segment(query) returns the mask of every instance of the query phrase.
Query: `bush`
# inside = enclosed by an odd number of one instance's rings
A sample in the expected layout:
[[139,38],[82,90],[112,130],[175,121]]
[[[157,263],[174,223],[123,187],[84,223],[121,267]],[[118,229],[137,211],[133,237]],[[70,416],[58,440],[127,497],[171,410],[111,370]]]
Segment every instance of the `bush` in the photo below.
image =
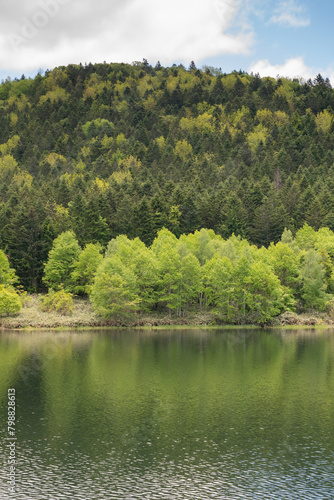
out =
[[19,295],[15,291],[15,290],[10,288],[6,288],[4,285],[0,285],[0,316],[11,315],[18,313],[22,307],[22,303]]
[[62,289],[56,292],[51,289],[48,294],[43,297],[42,302],[42,307],[41,305],[42,310],[49,312],[56,312],[62,315],[71,315],[73,312],[73,298],[72,294],[68,293]]

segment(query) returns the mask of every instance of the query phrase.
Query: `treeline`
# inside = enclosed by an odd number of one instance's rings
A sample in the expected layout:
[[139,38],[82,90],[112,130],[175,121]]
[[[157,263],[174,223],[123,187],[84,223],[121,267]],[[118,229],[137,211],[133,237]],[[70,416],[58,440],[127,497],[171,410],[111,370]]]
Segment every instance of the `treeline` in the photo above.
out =
[[151,246],[147,247],[139,238],[131,240],[126,235],[121,235],[110,241],[104,254],[100,245],[88,243],[82,250],[73,232],[64,232],[55,239],[45,266],[44,281],[52,292],[61,292],[61,299],[67,293],[88,294],[96,313],[105,318],[122,319],[130,315],[161,311],[172,316],[184,316],[190,311],[209,310],[216,314],[218,321],[237,324],[248,323],[265,324],[284,311],[310,312],[319,311],[331,312],[333,307],[334,277],[334,233],[326,227],[316,231],[304,224],[293,239],[291,231],[285,230],[280,241],[276,244],[259,248],[240,237],[233,235],[226,240],[212,230],[203,229],[178,238],[166,228],[159,231]]
[[258,246],[278,242],[286,226],[293,234],[306,223],[317,230],[325,226],[334,231],[334,132],[333,117],[334,95],[328,80],[319,75],[312,81],[304,82],[282,78],[265,78],[240,72],[227,74],[210,67],[200,70],[193,64],[187,69],[182,66],[163,67],[158,63],[154,68],[145,60],[141,63],[71,65],[54,69],[33,79],[7,80],[0,85],[0,246],[9,257],[23,287],[30,291],[43,290],[43,264],[47,259],[54,239],[63,232],[73,231],[81,247],[89,243],[100,244],[104,249],[110,240],[124,233],[131,239],[138,237],[147,246],[151,245],[160,229],[165,227],[178,238],[205,227],[226,239],[234,233]]

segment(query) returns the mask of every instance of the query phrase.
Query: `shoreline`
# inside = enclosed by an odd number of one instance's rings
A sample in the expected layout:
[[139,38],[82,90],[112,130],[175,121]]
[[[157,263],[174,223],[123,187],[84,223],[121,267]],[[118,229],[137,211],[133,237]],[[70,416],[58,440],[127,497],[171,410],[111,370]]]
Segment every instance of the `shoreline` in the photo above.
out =
[[265,330],[280,329],[290,330],[310,328],[315,329],[329,329],[334,328],[334,319],[327,315],[318,313],[308,313],[298,314],[291,312],[285,312],[273,320],[270,324],[262,326],[255,324],[230,324],[220,323],[218,317],[208,310],[196,311],[191,311],[184,317],[170,317],[165,313],[157,313],[143,314],[127,320],[102,320],[96,316],[88,299],[75,297],[74,302],[73,314],[69,316],[64,316],[59,313],[53,313],[42,311],[40,307],[40,299],[42,295],[33,294],[27,296],[21,311],[17,315],[0,318],[0,331],[27,331],[50,330],[70,330],[133,329],[143,330],[141,329],[162,330],[171,328],[176,329],[190,329],[194,328],[213,329],[261,329]]

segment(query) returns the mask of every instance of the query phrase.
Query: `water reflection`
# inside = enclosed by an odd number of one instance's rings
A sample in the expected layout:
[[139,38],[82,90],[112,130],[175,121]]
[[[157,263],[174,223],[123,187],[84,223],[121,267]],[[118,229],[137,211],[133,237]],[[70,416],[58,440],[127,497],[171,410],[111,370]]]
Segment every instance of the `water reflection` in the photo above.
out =
[[[308,331],[206,330],[193,330],[58,332],[7,333],[0,336],[0,379],[1,421],[5,423],[7,388],[15,387],[17,395],[17,431],[20,459],[16,498],[21,499],[158,499],[304,499],[331,498],[334,485],[333,457],[334,453],[334,378],[333,373],[334,335],[327,331]],[[6,489],[6,451],[3,446],[0,498],[9,498]],[[7,428],[1,426],[0,436],[5,439]]]

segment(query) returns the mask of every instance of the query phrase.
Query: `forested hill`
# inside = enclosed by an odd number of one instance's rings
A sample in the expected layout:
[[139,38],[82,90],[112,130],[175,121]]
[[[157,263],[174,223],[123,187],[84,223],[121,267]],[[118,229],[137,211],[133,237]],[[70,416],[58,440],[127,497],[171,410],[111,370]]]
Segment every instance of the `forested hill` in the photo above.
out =
[[199,70],[194,66],[151,67],[145,59],[142,63],[73,65],[57,68],[33,79],[7,80],[0,85],[0,247],[8,256],[24,287],[29,290],[39,290],[45,263],[54,238],[64,231],[73,230],[80,244],[99,242],[103,245],[121,233],[150,245],[159,229],[166,227],[177,236],[205,227],[226,238],[235,232],[258,246],[278,241],[285,227],[294,232],[306,222],[315,229],[324,226],[334,229],[334,133],[333,117],[334,93],[328,81],[319,76],[304,84],[297,80],[262,78],[241,72],[226,74],[212,68]]

